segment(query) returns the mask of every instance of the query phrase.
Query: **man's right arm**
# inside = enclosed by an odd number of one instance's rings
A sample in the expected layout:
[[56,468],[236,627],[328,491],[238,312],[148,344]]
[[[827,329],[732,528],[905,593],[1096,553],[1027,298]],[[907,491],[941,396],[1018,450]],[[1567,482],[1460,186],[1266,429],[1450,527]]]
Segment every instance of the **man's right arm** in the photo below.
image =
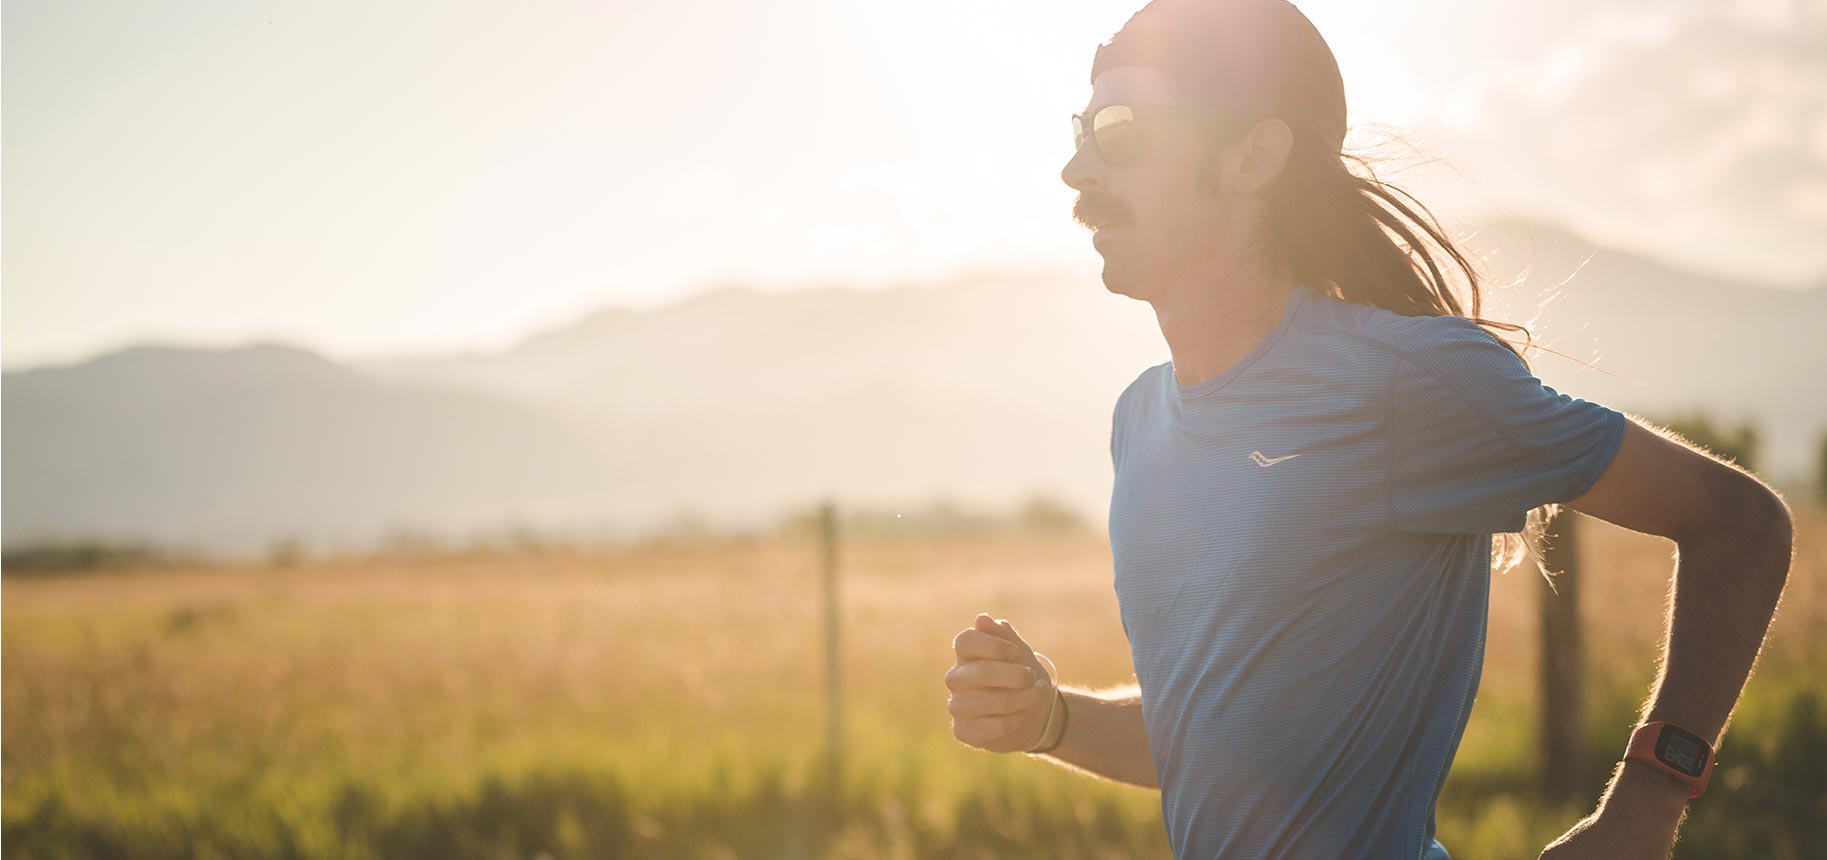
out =
[[982,614],[953,640],[957,664],[946,674],[954,736],[964,743],[993,752],[1023,752],[1059,741],[1058,747],[1043,755],[1068,768],[1111,780],[1144,787],[1159,787],[1143,720],[1139,688],[1132,686],[1103,691],[1059,687],[1066,710],[1063,735],[1048,719],[1054,709],[1055,687],[1048,670],[1008,622]]
[[1058,747],[1050,752],[1035,755],[1052,759],[1070,769],[1111,780],[1149,788],[1159,787],[1143,720],[1139,687],[1133,685],[1097,692],[1062,686],[1059,691],[1064,697],[1069,716]]

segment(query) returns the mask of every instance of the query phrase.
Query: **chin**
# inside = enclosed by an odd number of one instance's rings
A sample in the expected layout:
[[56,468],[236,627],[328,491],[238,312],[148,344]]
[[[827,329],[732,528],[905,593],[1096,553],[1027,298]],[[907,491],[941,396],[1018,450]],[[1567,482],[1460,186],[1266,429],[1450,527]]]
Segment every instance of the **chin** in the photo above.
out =
[[1108,292],[1118,295],[1145,301],[1145,296],[1138,295],[1136,290],[1137,284],[1133,272],[1129,271],[1119,263],[1112,263],[1107,257],[1100,277]]

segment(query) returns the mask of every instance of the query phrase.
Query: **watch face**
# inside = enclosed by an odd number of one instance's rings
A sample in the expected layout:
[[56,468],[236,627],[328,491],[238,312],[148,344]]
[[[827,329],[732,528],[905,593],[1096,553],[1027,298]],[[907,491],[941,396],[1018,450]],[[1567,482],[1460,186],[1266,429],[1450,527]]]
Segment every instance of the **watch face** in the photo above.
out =
[[1708,745],[1698,736],[1674,726],[1663,726],[1657,740],[1655,750],[1656,757],[1665,764],[1688,776],[1698,778],[1704,772],[1709,755]]

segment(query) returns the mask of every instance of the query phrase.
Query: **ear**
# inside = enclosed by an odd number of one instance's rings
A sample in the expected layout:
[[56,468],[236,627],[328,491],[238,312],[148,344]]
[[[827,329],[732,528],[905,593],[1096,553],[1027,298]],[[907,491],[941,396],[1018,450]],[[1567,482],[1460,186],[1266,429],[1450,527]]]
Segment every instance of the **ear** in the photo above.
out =
[[1238,167],[1236,191],[1241,194],[1255,193],[1270,184],[1284,169],[1290,156],[1293,140],[1293,133],[1289,126],[1279,118],[1269,117],[1255,124],[1243,140],[1243,152]]

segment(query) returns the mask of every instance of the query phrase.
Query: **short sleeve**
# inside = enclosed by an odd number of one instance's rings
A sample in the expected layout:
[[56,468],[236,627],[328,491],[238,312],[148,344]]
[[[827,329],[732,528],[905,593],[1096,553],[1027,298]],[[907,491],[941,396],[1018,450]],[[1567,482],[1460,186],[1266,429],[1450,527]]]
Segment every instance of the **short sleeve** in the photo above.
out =
[[1390,392],[1390,527],[1407,532],[1480,534],[1522,531],[1528,511],[1543,504],[1566,502],[1589,490],[1617,452],[1628,417],[1603,405],[1560,393],[1542,383],[1512,351],[1474,322],[1459,317],[1436,317],[1417,324],[1413,338],[1401,344]]
[[1121,399],[1120,395],[1112,412],[1109,443],[1111,460],[1114,469],[1117,460],[1117,442],[1116,438],[1121,419]]
[[1161,366],[1157,365],[1144,370],[1119,393],[1112,408],[1110,439],[1110,453],[1113,470],[1120,464],[1120,451],[1124,426],[1126,419],[1125,403],[1132,398],[1132,394]]

